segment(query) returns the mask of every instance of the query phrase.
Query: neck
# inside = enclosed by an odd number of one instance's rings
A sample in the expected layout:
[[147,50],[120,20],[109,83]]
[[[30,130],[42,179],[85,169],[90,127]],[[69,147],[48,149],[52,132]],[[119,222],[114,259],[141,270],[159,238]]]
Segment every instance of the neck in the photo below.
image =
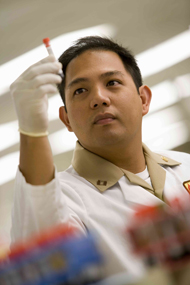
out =
[[133,173],[137,173],[141,172],[145,169],[146,165],[145,158],[143,153],[142,142],[138,144],[136,144],[132,143],[121,146],[116,146],[110,145],[112,146],[107,146],[104,148],[100,148],[90,149],[88,150],[98,155],[111,162],[120,168],[124,169]]

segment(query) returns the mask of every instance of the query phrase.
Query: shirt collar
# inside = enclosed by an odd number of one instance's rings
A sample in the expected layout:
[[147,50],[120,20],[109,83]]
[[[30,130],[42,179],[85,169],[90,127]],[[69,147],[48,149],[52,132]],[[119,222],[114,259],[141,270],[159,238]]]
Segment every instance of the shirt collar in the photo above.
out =
[[180,164],[180,163],[169,158],[155,153],[150,150],[144,143],[143,146],[143,150],[146,162],[150,176],[153,188],[145,181],[138,176],[126,170],[120,168],[115,165],[107,160],[85,149],[77,141],[72,160],[72,165],[76,172],[96,187],[99,191],[103,192],[115,184],[124,174],[131,183],[139,185],[146,189],[157,196],[162,200],[162,192],[164,187],[165,181],[165,170],[159,165],[175,166]]

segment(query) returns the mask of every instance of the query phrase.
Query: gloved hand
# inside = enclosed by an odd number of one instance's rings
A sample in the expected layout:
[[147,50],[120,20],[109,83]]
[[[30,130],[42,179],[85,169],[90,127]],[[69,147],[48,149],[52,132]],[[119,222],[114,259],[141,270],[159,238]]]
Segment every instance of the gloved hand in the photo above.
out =
[[12,84],[10,87],[11,94],[13,98],[18,119],[19,123],[19,131],[24,134],[36,137],[40,136],[44,136],[48,134],[48,116],[47,112],[48,108],[48,100],[47,93],[56,93],[57,89],[55,85],[61,83],[62,79],[57,73],[62,66],[61,63],[57,62],[54,56],[51,55],[31,66],[14,82]]

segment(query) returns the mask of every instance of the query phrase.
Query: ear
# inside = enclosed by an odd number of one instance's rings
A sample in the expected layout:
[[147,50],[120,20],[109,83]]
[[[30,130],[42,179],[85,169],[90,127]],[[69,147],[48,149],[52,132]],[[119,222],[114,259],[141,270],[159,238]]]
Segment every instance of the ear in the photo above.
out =
[[142,103],[142,114],[143,116],[147,114],[149,110],[149,108],[152,96],[152,93],[149,87],[145,85],[143,85],[139,88],[139,92]]
[[68,114],[65,110],[65,106],[61,106],[59,109],[59,116],[60,120],[64,123],[67,128],[69,132],[73,132],[73,131],[70,124],[68,116]]

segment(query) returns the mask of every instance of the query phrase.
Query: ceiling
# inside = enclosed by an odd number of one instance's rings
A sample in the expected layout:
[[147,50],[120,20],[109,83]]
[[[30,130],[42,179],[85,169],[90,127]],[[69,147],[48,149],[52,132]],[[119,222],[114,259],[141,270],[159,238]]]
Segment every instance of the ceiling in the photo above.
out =
[[[63,34],[82,29],[103,24],[111,24],[115,29],[113,38],[129,48],[136,55],[161,43],[187,30],[190,24],[190,0],[114,0],[56,0],[52,1],[48,0],[35,0],[31,1],[21,0],[0,0],[0,29],[1,33],[0,50],[0,65],[1,65],[37,47],[41,44],[43,38],[46,37],[53,39]],[[8,240],[11,221],[10,215],[12,203],[14,179],[0,185],[0,236],[5,236]],[[177,77],[190,73],[190,57],[155,74],[145,78],[145,83],[151,87],[166,80],[174,81]],[[186,139],[173,148],[173,149],[190,153],[190,114],[189,110],[190,102],[190,98],[188,96],[172,104],[172,108],[180,110],[181,117],[176,116],[173,120],[176,124],[181,120],[186,121]],[[16,116],[9,92],[5,92],[0,98],[0,125],[16,120]],[[72,155],[72,150],[54,155],[54,160],[58,170],[62,170],[69,166]],[[19,150],[19,144],[16,143],[11,146],[6,148],[0,152],[0,161],[8,155]],[[65,127],[61,122],[55,120],[50,123],[50,134]],[[6,170],[9,171],[9,165]]]

